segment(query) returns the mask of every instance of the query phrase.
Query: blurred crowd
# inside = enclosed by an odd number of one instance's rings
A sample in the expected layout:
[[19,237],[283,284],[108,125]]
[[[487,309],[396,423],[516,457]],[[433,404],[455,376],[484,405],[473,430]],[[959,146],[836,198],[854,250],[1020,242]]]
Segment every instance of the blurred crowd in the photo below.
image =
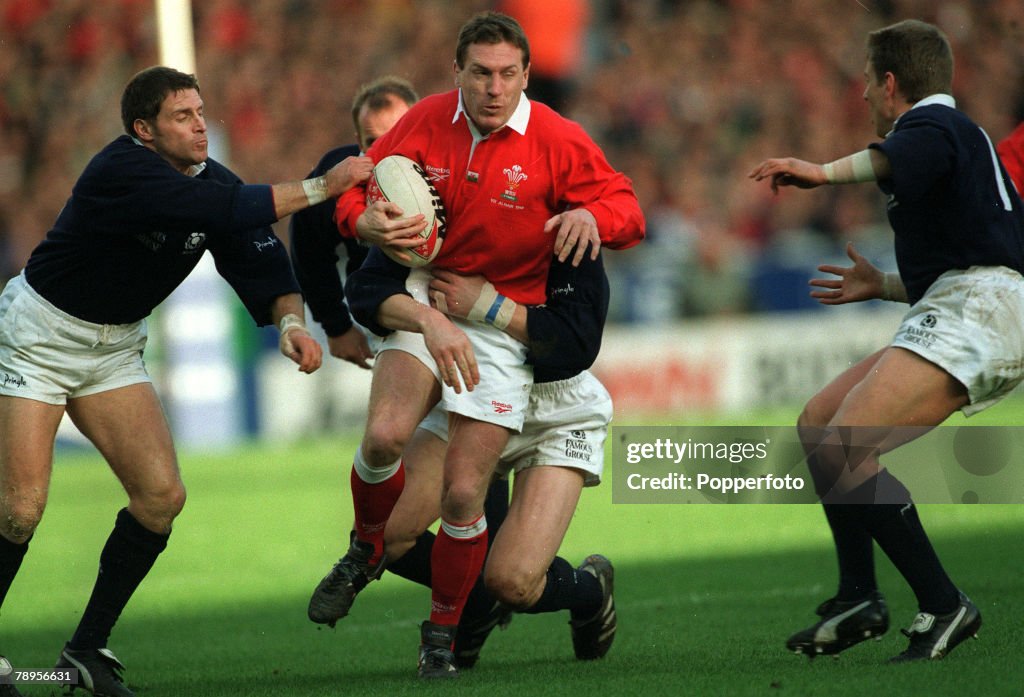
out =
[[[424,94],[453,88],[451,66],[458,27],[478,9],[504,9],[521,19],[533,44],[534,61],[528,95],[548,101],[589,130],[615,166],[632,176],[649,222],[649,241],[632,251],[607,254],[613,279],[613,320],[642,322],[694,316],[808,307],[806,282],[818,263],[841,261],[847,239],[882,266],[889,261],[891,243],[881,196],[873,186],[841,187],[773,196],[766,184],[754,184],[745,174],[764,157],[788,155],[824,162],[862,148],[874,138],[863,97],[864,37],[871,30],[911,16],[938,24],[952,40],[956,59],[955,98],[998,141],[1024,116],[1024,4],[1016,0],[593,0],[203,0],[193,3],[197,67],[215,156],[251,183],[301,179],[329,147],[354,141],[348,107],[358,85],[386,72],[405,76]],[[0,281],[16,273],[55,218],[88,158],[121,131],[118,104],[123,85],[137,70],[160,61],[153,0],[0,0]]]

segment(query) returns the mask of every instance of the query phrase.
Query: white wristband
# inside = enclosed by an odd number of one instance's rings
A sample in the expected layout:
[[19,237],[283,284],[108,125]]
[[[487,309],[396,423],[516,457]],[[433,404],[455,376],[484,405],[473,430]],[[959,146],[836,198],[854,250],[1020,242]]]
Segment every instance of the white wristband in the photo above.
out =
[[309,206],[314,206],[328,199],[328,194],[326,178],[323,176],[302,180],[302,186],[308,202]]
[[894,300],[894,293],[893,295],[894,286],[898,277],[898,274],[883,273],[883,277],[881,295],[881,300],[890,301]]
[[290,357],[296,351],[290,335],[295,329],[308,334],[304,320],[291,312],[283,316],[278,323],[278,327],[280,332],[279,341],[279,348],[282,354]]
[[872,163],[869,150],[863,150],[857,153],[823,165],[823,169],[828,183],[833,184],[858,183],[873,181],[877,180]]

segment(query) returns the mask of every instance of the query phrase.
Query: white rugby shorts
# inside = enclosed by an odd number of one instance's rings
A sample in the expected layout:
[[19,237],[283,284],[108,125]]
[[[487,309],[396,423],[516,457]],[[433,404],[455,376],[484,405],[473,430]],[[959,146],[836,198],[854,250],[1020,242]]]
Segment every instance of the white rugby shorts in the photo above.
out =
[[[560,381],[533,384],[522,432],[512,435],[500,458],[496,471],[501,477],[534,466],[555,466],[575,468],[585,473],[585,486],[594,486],[600,483],[604,464],[604,446],[613,409],[610,395],[597,378],[587,370],[575,377]],[[433,409],[419,426],[446,441],[448,437],[447,414],[438,406]]]
[[[383,339],[380,350],[402,350],[418,358],[442,385],[440,406],[443,410],[478,420],[499,425],[518,432],[522,425],[532,382],[532,367],[525,364],[527,350],[525,345],[489,324],[451,318],[454,323],[466,333],[472,345],[480,374],[480,383],[470,392],[463,386],[460,395],[441,381],[437,365],[428,350],[421,334],[401,331],[394,332]],[[413,269],[405,285],[416,300],[428,305],[427,287],[430,277],[428,272],[422,269]]]
[[9,281],[0,296],[0,394],[31,399],[61,406],[69,400],[138,383],[151,382],[141,357],[148,337],[145,320],[123,325],[100,325],[80,320],[58,309],[35,292],[21,274]]
[[970,403],[961,409],[966,416],[980,412],[1002,399],[1024,379],[1024,276],[1006,267],[975,267],[964,270],[952,270],[941,275],[904,317],[891,345],[912,351],[947,371],[967,388]]

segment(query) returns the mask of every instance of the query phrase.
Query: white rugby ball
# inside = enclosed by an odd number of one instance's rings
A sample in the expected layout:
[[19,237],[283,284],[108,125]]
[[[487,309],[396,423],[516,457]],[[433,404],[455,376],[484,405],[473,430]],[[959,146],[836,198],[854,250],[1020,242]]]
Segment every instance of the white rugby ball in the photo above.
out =
[[[424,214],[427,224],[420,236],[423,243],[413,248],[395,248],[382,247],[382,251],[398,263],[411,267],[423,266],[434,260],[441,248],[446,230],[446,217],[443,202],[421,166],[411,159],[400,155],[391,155],[380,160],[375,166],[367,183],[366,196],[367,205],[382,200],[396,203],[402,209],[404,217]],[[409,255],[409,260],[402,259],[395,254],[396,249]]]

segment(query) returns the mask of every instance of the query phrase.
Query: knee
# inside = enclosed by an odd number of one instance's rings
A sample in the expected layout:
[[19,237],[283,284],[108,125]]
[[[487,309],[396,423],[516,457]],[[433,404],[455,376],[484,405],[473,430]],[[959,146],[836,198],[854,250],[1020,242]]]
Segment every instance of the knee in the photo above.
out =
[[465,480],[451,483],[442,494],[442,516],[451,523],[467,524],[482,513],[483,497],[476,482]]
[[802,433],[825,428],[831,421],[835,414],[835,410],[829,402],[819,394],[813,397],[807,402],[798,418],[797,423],[798,430]]
[[488,564],[484,574],[484,582],[486,587],[499,602],[516,609],[525,609],[531,607],[538,601],[543,588],[542,583],[544,575],[532,574],[529,570],[513,565],[503,567]]
[[369,425],[360,447],[364,460],[372,467],[386,467],[400,458],[407,439],[390,424],[375,423]]
[[134,492],[129,492],[129,508],[142,525],[150,529],[159,531],[165,529],[169,530],[173,521],[183,509],[186,499],[186,491],[180,479],[157,486]]
[[33,534],[41,519],[45,506],[45,500],[40,500],[28,497],[7,497],[3,503],[3,518],[0,522],[0,534],[15,544],[21,544],[27,541]]

